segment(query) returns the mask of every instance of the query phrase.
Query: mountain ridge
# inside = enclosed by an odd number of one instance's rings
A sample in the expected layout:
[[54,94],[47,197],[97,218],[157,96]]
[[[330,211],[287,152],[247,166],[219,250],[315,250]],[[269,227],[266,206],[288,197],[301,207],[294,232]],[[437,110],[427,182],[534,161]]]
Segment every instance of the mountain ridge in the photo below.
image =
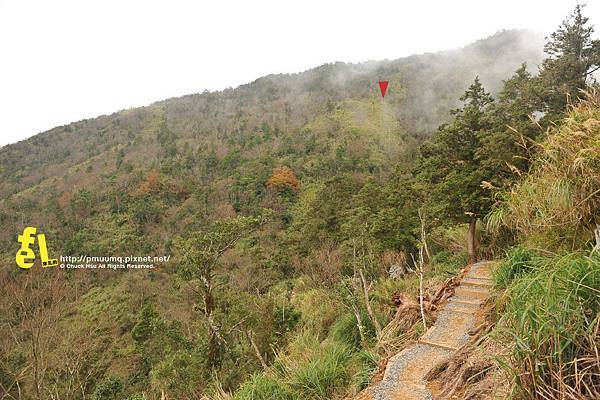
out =
[[240,84],[234,87],[230,86],[220,90],[216,90],[212,91],[206,90],[199,92],[184,94],[150,102],[149,104],[120,109],[110,113],[100,114],[94,116],[73,121],[44,130],[16,142],[10,143],[0,146],[0,150],[6,147],[13,146],[28,140],[40,134],[44,134],[70,125],[110,116],[135,109],[150,107],[164,103],[201,95],[217,95],[232,91],[236,91],[243,88],[249,87],[264,80],[268,80],[272,78],[290,78],[295,76],[299,76],[331,66],[354,67],[361,67],[365,66],[372,67],[382,64],[387,63],[393,64],[402,60],[423,57],[450,54],[458,51],[471,49],[490,39],[508,34],[525,34],[539,45],[539,60],[541,60],[541,48],[543,44],[543,34],[525,29],[504,29],[484,38],[475,41],[466,45],[444,50],[432,51],[417,53],[393,59],[371,60],[356,62],[335,61],[322,64],[299,72],[281,73],[271,73],[257,78],[249,82]]

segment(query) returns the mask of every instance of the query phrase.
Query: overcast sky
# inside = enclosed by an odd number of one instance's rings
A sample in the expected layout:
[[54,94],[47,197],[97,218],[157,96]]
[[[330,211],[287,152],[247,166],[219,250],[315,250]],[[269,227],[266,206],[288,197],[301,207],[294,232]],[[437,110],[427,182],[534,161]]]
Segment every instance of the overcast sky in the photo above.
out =
[[[500,29],[526,28],[547,34],[554,30],[575,4],[575,0],[478,0],[428,1],[424,0],[360,1],[273,1],[85,0],[0,0],[0,146],[18,141],[55,126],[132,107],[145,105],[169,97],[236,86],[270,73],[297,72],[328,62],[341,61],[355,62],[376,59],[392,59],[413,54],[459,47],[494,33]],[[585,13],[600,27],[600,3],[590,1]]]

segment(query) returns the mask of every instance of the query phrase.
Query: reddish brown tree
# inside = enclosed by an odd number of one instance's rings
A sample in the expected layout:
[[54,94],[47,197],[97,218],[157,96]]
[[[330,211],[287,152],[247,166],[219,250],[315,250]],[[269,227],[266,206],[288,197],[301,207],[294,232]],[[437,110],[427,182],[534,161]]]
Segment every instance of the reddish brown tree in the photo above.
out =
[[297,192],[298,186],[298,181],[296,176],[294,172],[288,166],[284,166],[274,168],[272,176],[268,179],[266,184],[268,188],[277,190],[290,189]]

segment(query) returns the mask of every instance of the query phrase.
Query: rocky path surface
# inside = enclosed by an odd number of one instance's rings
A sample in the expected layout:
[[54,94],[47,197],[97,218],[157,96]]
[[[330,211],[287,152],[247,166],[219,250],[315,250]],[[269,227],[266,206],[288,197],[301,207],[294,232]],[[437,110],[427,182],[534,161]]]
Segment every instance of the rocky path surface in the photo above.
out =
[[465,274],[454,294],[447,303],[440,311],[434,325],[430,327],[417,343],[408,347],[389,360],[382,380],[367,390],[360,400],[426,400],[433,399],[432,395],[426,386],[424,378],[428,372],[438,364],[450,358],[454,352],[469,341],[469,331],[475,327],[475,315],[481,304],[487,299],[492,282],[490,276],[491,262],[481,262],[471,266]]

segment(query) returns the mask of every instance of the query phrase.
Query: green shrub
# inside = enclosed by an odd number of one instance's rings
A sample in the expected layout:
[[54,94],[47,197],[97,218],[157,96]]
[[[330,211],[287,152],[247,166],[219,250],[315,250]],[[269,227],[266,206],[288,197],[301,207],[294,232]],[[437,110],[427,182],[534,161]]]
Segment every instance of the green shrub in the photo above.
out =
[[453,252],[444,250],[436,253],[432,257],[431,263],[434,274],[446,277],[453,276],[462,268],[466,266],[468,262],[467,254],[463,252]]
[[301,399],[326,400],[343,396],[349,393],[350,388],[361,389],[369,382],[372,373],[377,366],[377,356],[364,351],[353,352],[351,346],[331,339],[320,342],[316,336],[305,331],[298,335],[288,347],[288,352],[284,355],[280,355],[268,370],[251,378],[242,384],[233,396],[234,400],[291,399]]
[[92,396],[92,400],[116,400],[120,398],[124,388],[122,380],[118,377],[109,377],[98,384],[95,389]]
[[503,201],[495,207],[488,217],[488,229],[497,230],[503,225],[518,232],[521,241],[536,247],[561,251],[569,249],[584,249],[594,242],[593,230],[596,226],[600,199],[600,178],[600,153],[598,149],[600,141],[600,91],[594,89],[574,107],[570,108],[566,118],[552,130],[539,145],[528,174],[515,185],[502,195]]
[[207,376],[206,361],[206,357],[204,353],[191,353],[185,350],[182,350],[169,354],[166,358],[153,368],[151,375],[153,386],[162,388],[174,398],[180,398],[185,396],[185,393],[190,393],[194,391]]

